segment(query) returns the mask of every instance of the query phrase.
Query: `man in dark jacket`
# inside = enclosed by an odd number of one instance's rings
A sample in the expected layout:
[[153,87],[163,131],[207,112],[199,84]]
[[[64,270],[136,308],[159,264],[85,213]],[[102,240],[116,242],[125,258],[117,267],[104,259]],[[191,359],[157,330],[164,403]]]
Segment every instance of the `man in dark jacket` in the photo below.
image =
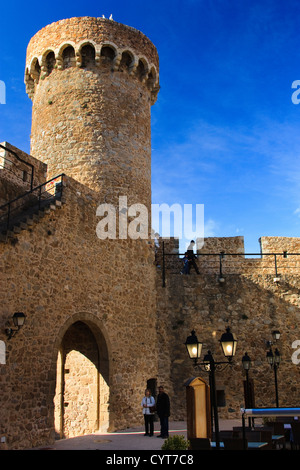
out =
[[187,249],[188,261],[189,259],[190,266],[192,265],[197,273],[197,274],[201,274],[200,273],[197,266],[196,261],[195,263],[196,256],[194,253],[193,248],[194,250],[195,241],[193,240],[192,239]]
[[161,434],[156,437],[167,438],[169,434],[169,425],[168,421],[170,414],[170,403],[169,396],[165,393],[164,388],[165,387],[161,386],[159,388],[159,393],[157,399],[156,407],[157,413],[160,419],[161,430]]

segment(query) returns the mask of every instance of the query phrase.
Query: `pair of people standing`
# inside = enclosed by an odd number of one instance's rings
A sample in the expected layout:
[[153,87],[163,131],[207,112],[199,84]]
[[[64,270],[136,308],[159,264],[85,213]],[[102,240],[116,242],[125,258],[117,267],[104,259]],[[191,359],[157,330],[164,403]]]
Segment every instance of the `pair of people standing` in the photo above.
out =
[[198,275],[199,274],[200,274],[198,267],[195,261],[196,257],[193,250],[194,250],[194,247],[195,243],[192,239],[187,249],[187,251],[183,260],[183,267],[180,273],[183,274],[190,274],[190,268],[192,265]]
[[141,404],[142,405],[145,425],[145,436],[153,436],[154,430],[154,419],[155,409],[160,419],[161,433],[156,437],[167,438],[169,433],[169,427],[168,422],[170,414],[170,401],[168,395],[164,392],[164,387],[160,386],[156,404],[155,405],[155,400],[151,393],[150,389],[146,389],[144,397]]

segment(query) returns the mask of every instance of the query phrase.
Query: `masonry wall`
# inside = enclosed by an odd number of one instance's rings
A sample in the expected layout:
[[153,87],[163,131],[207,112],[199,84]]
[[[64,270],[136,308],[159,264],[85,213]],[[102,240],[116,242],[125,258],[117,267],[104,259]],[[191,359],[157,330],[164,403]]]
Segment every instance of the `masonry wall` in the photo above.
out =
[[[33,102],[33,115],[31,145],[33,156],[23,155],[38,168],[38,180],[43,182],[45,165],[48,164],[48,178],[65,172],[64,205],[0,246],[1,299],[0,330],[0,435],[8,449],[19,449],[50,444],[56,436],[65,437],[106,429],[113,430],[143,423],[140,402],[148,380],[164,384],[171,398],[171,419],[185,419],[185,380],[200,373],[191,367],[183,343],[193,328],[204,342],[203,353],[209,347],[221,361],[218,340],[228,324],[239,340],[236,360],[233,366],[217,374],[217,387],[226,399],[221,411],[223,417],[238,417],[243,398],[241,359],[246,350],[254,362],[250,373],[255,381],[256,406],[273,406],[275,397],[272,371],[266,363],[266,343],[273,329],[279,329],[282,335],[279,346],[283,359],[279,372],[279,401],[285,406],[299,406],[299,366],[292,362],[293,342],[299,339],[299,260],[299,238],[288,239],[261,237],[262,257],[254,259],[245,258],[242,237],[216,238],[206,239],[204,246],[198,253],[199,275],[181,276],[182,261],[178,256],[178,246],[175,240],[166,243],[166,258],[162,259],[162,246],[156,249],[152,240],[100,240],[95,233],[99,218],[95,213],[100,203],[118,203],[118,196],[128,196],[128,204],[143,203],[150,209],[151,198],[150,125],[150,110],[159,90],[158,55],[151,41],[135,29],[101,18],[72,18],[46,26],[31,39],[27,52],[25,76],[26,89]],[[17,186],[5,168],[0,168],[5,183],[0,190],[2,201],[22,192],[26,185]],[[16,310],[26,314],[25,326],[9,341],[4,330]]]
[[[0,149],[0,206],[26,192],[30,191],[32,183],[33,188],[38,186],[46,181],[47,165],[24,152],[7,142],[2,142]],[[0,211],[0,216],[3,214]]]
[[[14,242],[0,245],[1,297],[0,338],[6,345],[6,364],[0,364],[0,435],[5,436],[7,447],[12,449],[25,448],[51,443],[55,435],[54,412],[54,400],[57,408],[61,402],[59,386],[61,379],[58,365],[70,348],[70,328],[79,321],[88,327],[98,347],[99,364],[90,356],[91,370],[97,368],[99,376],[99,411],[98,424],[111,430],[141,423],[142,418],[140,403],[148,379],[157,376],[155,281],[154,253],[152,245],[142,240],[99,240],[96,235],[96,226],[99,220],[96,216],[97,200],[92,192],[70,178],[66,178],[65,203],[62,208],[44,217],[31,228],[16,235]],[[7,322],[17,310],[26,314],[26,324],[16,335],[8,341],[4,332]],[[82,419],[75,420],[77,412],[73,410],[65,425],[65,435],[73,435],[91,431],[90,425],[83,426]],[[66,380],[73,376],[76,382],[78,371],[68,364],[64,366],[71,371]],[[95,383],[84,383],[83,395],[88,388],[95,390]],[[66,413],[70,412],[72,399],[63,400],[70,403]],[[60,416],[56,416],[55,423],[60,422]],[[86,416],[88,422],[96,419]]]
[[[184,419],[186,414],[185,391],[184,384],[189,377],[198,375],[208,380],[207,374],[192,367],[183,343],[194,328],[199,341],[203,341],[202,357],[210,348],[218,361],[224,360],[218,341],[228,325],[238,338],[237,354],[233,366],[216,373],[217,388],[225,397],[225,405],[219,408],[222,418],[240,417],[240,407],[244,405],[243,382],[245,378],[241,361],[246,351],[253,361],[249,376],[254,380],[256,406],[261,407],[275,406],[274,373],[266,361],[267,346],[266,342],[272,339],[271,332],[278,329],[281,333],[280,342],[274,346],[279,348],[282,358],[278,373],[279,406],[299,406],[300,396],[299,386],[300,366],[292,360],[292,355],[298,352],[294,342],[300,339],[299,325],[300,317],[299,275],[300,261],[299,256],[278,257],[278,278],[274,272],[274,256],[264,256],[260,259],[249,259],[245,257],[225,255],[223,262],[224,282],[219,283],[219,252],[242,254],[243,240],[239,237],[228,238],[206,239],[203,250],[208,256],[198,256],[199,276],[193,270],[189,276],[179,274],[183,262],[176,256],[169,257],[165,275],[165,287],[163,287],[161,262],[157,270],[158,339],[161,346],[159,367],[161,372],[168,370],[169,374],[166,384],[172,399],[173,417]],[[300,238],[284,238],[262,237],[261,242],[264,253],[281,253],[285,250],[295,253],[299,253]],[[166,253],[174,252],[174,240],[169,248],[166,242],[165,249]],[[212,257],[207,254],[214,253],[217,255]]]
[[[226,256],[231,245],[232,253],[236,253],[235,241],[241,249],[242,239],[216,239],[217,248],[224,248],[224,283],[219,283],[219,257],[213,262],[207,253],[214,253],[214,239],[207,240],[211,250],[198,259],[200,275],[193,273],[189,276],[179,274],[181,261],[176,254],[166,266],[165,287],[162,287],[162,265],[158,255],[155,263],[153,242],[139,240],[100,240],[96,237],[97,201],[95,194],[70,178],[66,178],[65,204],[61,208],[37,222],[32,228],[17,235],[13,243],[0,244],[2,308],[0,322],[1,340],[6,344],[6,364],[0,364],[1,405],[0,410],[1,436],[5,436],[7,448],[27,448],[51,443],[56,434],[67,437],[93,431],[97,428],[115,430],[142,423],[140,400],[148,380],[153,378],[164,384],[171,398],[171,420],[186,419],[185,381],[192,376],[199,375],[207,379],[206,373],[193,370],[183,344],[193,328],[203,343],[203,353],[210,348],[218,361],[222,359],[218,340],[228,324],[239,340],[234,365],[217,374],[217,388],[225,396],[225,405],[219,408],[222,418],[240,417],[240,407],[244,405],[242,357],[246,350],[253,361],[249,376],[254,379],[256,406],[275,406],[274,375],[266,361],[266,341],[270,340],[273,328],[282,331],[279,346],[282,357],[278,375],[280,406],[299,406],[299,365],[292,363],[293,344],[299,337],[299,262],[296,255],[281,256],[278,266],[278,280],[274,281],[274,259],[264,256],[260,259],[247,259],[239,250],[238,257]],[[26,324],[11,340],[7,340],[3,330],[15,310],[26,313]],[[297,252],[299,239],[274,239],[266,237],[261,240],[264,251],[283,248]],[[176,240],[165,246],[166,253],[176,253]],[[64,433],[60,434],[62,416]],[[81,374],[82,368],[90,373]]]

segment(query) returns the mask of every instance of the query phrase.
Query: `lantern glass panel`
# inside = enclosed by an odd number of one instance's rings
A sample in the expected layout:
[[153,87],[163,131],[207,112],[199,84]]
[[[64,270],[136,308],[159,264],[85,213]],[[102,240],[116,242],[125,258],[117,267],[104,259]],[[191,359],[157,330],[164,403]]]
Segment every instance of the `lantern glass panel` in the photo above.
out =
[[251,366],[251,360],[247,353],[246,352],[242,359],[242,362],[244,370],[249,370]]
[[226,333],[223,334],[220,340],[220,341],[224,356],[230,360],[234,356],[236,352],[237,342],[235,335],[230,332],[230,328],[227,328]]
[[190,358],[193,359],[199,359],[201,355],[202,349],[202,343],[198,341],[197,336],[196,336],[194,331],[192,331],[192,334],[186,340],[185,344]]
[[24,313],[20,312],[16,312],[13,316],[13,322],[16,327],[20,327],[24,325],[25,320],[25,316]]

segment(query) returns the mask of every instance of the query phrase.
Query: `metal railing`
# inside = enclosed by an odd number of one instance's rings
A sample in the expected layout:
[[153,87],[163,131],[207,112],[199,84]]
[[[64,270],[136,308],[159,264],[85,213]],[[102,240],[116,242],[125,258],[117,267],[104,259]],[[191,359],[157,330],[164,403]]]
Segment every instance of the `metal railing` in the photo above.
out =
[[[224,261],[226,257],[238,257],[243,259],[243,261],[247,261],[247,257],[251,257],[256,256],[260,258],[249,258],[249,259],[262,261],[264,257],[273,257],[273,262],[272,266],[267,266],[268,269],[273,269],[274,274],[275,278],[279,278],[278,265],[278,257],[285,258],[285,259],[291,256],[300,256],[300,253],[294,253],[285,251],[276,253],[272,252],[273,253],[227,253],[222,251],[218,253],[195,253],[195,261],[199,260],[205,257],[214,257],[218,259],[218,273],[219,279],[223,278],[223,269]],[[162,249],[161,253],[162,263],[162,286],[165,287],[166,285],[166,273],[167,269],[166,264],[166,257],[177,257],[179,263],[184,260],[180,256],[184,257],[185,253],[165,253],[165,247],[164,242],[162,242]],[[267,267],[262,265],[261,268],[265,268]],[[296,261],[300,262],[300,258]],[[200,267],[198,264],[198,268]]]
[[2,232],[10,230],[11,228],[23,218],[26,211],[41,210],[49,205],[56,200],[61,200],[63,192],[63,180],[64,174],[60,174],[44,183],[21,195],[12,200],[9,201],[0,207],[0,228]]

